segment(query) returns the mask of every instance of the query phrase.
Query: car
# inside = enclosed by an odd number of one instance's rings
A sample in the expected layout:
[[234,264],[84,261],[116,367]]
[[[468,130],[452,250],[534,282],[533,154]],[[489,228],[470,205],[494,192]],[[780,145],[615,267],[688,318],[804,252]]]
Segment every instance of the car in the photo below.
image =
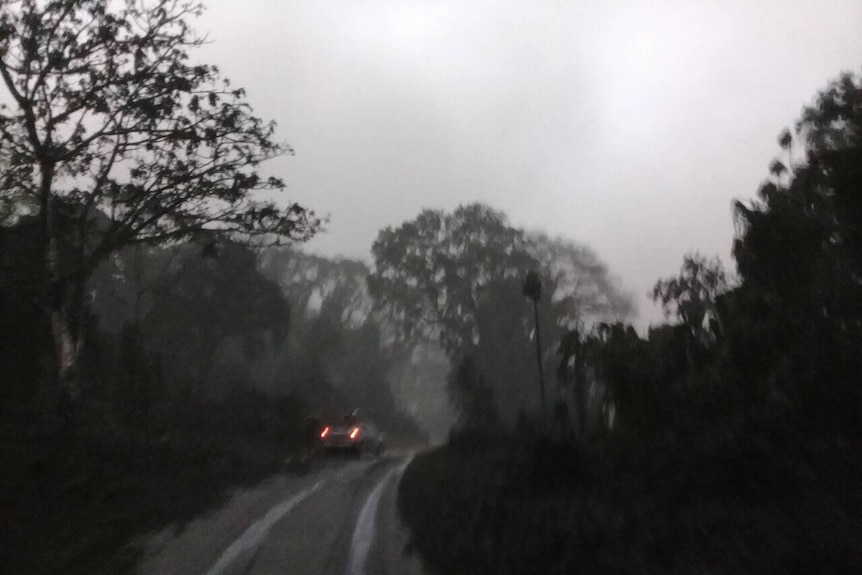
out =
[[372,422],[360,420],[354,413],[345,417],[340,421],[325,424],[320,431],[320,443],[328,453],[345,452],[360,456],[364,453],[371,453],[378,457],[383,451],[383,435]]

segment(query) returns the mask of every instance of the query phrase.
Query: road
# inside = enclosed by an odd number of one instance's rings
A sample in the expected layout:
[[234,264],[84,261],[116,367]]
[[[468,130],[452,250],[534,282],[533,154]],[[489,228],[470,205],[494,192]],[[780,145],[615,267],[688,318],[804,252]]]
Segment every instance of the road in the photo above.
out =
[[144,542],[145,553],[138,570],[141,575],[272,575],[276,574],[323,575],[424,575],[419,557],[405,552],[409,537],[396,512],[397,483],[411,455],[391,454],[380,458],[343,459],[325,460],[315,465],[310,472],[302,475],[284,473],[253,488],[235,492],[222,507],[192,522],[180,530],[172,528],[153,535]]

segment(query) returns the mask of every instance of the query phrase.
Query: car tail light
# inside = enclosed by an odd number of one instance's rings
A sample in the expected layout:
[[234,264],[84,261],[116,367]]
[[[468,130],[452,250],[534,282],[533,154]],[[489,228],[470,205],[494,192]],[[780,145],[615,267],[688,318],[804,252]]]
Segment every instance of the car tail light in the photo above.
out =
[[355,440],[359,436],[360,430],[358,427],[354,427],[350,432],[349,437],[351,440]]
[[330,431],[330,428],[327,426],[321,431],[320,436],[322,438],[326,438],[328,435]]

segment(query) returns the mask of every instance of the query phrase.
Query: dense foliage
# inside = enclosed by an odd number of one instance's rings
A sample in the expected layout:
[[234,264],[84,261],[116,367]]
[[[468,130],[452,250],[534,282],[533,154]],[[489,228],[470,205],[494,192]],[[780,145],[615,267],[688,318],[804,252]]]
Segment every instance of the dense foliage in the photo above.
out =
[[[539,398],[534,349],[530,339],[536,336],[532,307],[526,305],[521,285],[528,270],[535,269],[544,286],[537,308],[544,350],[540,349],[543,364],[553,365],[556,335],[564,328],[588,325],[604,320],[624,319],[634,311],[631,301],[592,251],[567,240],[528,233],[509,224],[506,215],[483,204],[469,204],[448,213],[429,209],[398,227],[382,229],[372,248],[376,268],[367,281],[377,309],[385,315],[394,340],[407,344],[436,343],[443,347],[452,367],[449,390],[464,424],[469,424],[477,402],[496,412],[504,422],[514,423],[520,411],[537,411]],[[476,374],[459,379],[457,373]]]
[[845,73],[819,94],[792,132],[779,135],[782,157],[775,160],[754,201],[735,203],[737,278],[729,279],[720,262],[695,253],[685,256],[679,276],[659,280],[651,293],[674,322],[651,328],[645,339],[624,323],[599,323],[592,329],[571,329],[560,341],[557,377],[575,391],[575,417],[536,429],[523,424],[515,433],[489,428],[452,435],[449,445],[416,458],[401,483],[400,507],[416,536],[415,543],[434,570],[447,573],[763,573],[858,572],[862,567],[862,501],[859,496],[862,386],[859,348],[862,344],[862,78]]
[[0,108],[0,196],[1,214],[30,213],[38,225],[35,246],[48,284],[42,305],[47,308],[55,357],[54,366],[64,391],[73,402],[80,391],[79,366],[83,351],[80,320],[87,281],[101,263],[123,246],[187,239],[199,231],[216,229],[247,241],[302,240],[314,234],[320,224],[311,212],[296,204],[283,208],[271,200],[263,201],[255,192],[285,187],[279,179],[260,175],[260,163],[291,150],[275,140],[274,124],[255,117],[242,88],[232,88],[215,66],[189,63],[189,52],[202,43],[189,22],[203,10],[196,2],[78,0],[45,2],[22,0],[0,5],[0,78],[11,99]]
[[443,572],[857,572],[862,570],[862,502],[859,497],[862,377],[862,78],[847,73],[831,83],[778,140],[781,150],[754,200],[735,202],[735,277],[698,252],[685,256],[678,276],[658,280],[650,294],[671,320],[640,335],[629,323],[634,304],[594,252],[569,240],[523,231],[490,206],[466,203],[451,212],[425,210],[412,220],[381,230],[372,248],[373,263],[315,256],[269,243],[305,241],[321,223],[301,205],[262,200],[256,192],[283,189],[283,182],[260,174],[261,162],[290,151],[213,65],[189,65],[189,52],[201,43],[188,24],[201,8],[191,1],[19,0],[0,4],[0,78],[11,99],[0,106],[0,564],[17,572],[111,572],[131,567],[135,553],[123,547],[136,533],[200,514],[232,484],[273,474],[299,448],[305,418],[359,409],[395,436],[441,435],[458,414],[448,445],[417,458],[403,477],[400,506],[431,566]]
[[[305,417],[316,411],[375,407],[384,429],[421,437],[417,425],[396,406],[386,379],[393,365],[374,324],[348,325],[340,321],[344,300],[362,296],[346,288],[324,298],[322,309],[299,308],[285,293],[299,286],[276,281],[261,272],[261,250],[276,244],[304,242],[319,230],[320,221],[306,208],[275,196],[285,183],[262,172],[265,161],[293,151],[276,139],[275,124],[256,117],[242,88],[233,87],[212,64],[190,62],[203,40],[190,25],[203,9],[195,1],[17,0],[0,3],[0,78],[5,96],[0,108],[0,506],[0,570],[18,573],[113,573],[132,567],[136,550],[124,547],[136,534],[197,515],[218,502],[226,487],[276,472],[300,449]],[[327,353],[340,357],[344,379],[317,359]],[[307,342],[320,369],[302,370],[308,349],[296,350],[295,342]],[[365,270],[356,284],[364,290]]]

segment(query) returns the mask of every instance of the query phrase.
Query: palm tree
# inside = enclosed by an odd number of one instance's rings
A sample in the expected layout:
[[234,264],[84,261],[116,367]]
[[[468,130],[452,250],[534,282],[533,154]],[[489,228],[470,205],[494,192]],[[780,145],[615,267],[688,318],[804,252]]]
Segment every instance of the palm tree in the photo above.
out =
[[540,398],[543,420],[545,417],[545,398],[542,359],[539,324],[538,303],[541,296],[542,286],[541,278],[535,270],[531,270],[526,275],[523,287],[523,292],[525,296],[532,300],[534,308],[536,353],[539,376],[540,390]]
[[791,176],[793,176],[792,151],[793,138],[789,130],[785,128],[777,139],[780,146],[786,153],[786,165],[776,158],[770,166],[770,172],[774,175],[780,188],[782,175],[786,174],[787,180],[787,185],[789,188]]
[[779,135],[778,142],[781,148],[787,152],[787,168],[791,175],[793,170],[792,148],[793,138],[790,129],[786,129]]

